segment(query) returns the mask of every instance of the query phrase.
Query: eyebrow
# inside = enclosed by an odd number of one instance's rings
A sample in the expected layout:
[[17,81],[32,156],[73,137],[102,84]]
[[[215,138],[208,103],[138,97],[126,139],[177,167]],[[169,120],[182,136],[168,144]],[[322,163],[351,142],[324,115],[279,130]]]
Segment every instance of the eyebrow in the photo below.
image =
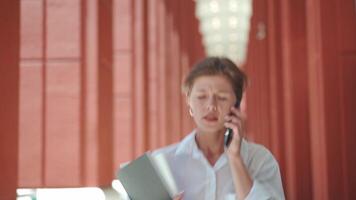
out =
[[[225,90],[221,90],[216,92],[219,94],[223,93],[226,94],[230,94],[230,92]],[[203,92],[207,92],[207,90],[202,88],[201,89],[197,89],[197,92],[202,93]]]

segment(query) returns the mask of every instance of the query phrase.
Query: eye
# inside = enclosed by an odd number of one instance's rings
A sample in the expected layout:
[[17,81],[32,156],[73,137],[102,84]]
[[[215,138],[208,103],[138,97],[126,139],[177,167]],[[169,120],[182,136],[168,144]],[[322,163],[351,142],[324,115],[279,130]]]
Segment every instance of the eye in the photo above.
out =
[[206,98],[206,95],[199,95],[198,94],[197,99],[201,100]]
[[223,96],[219,96],[216,98],[220,101],[225,101],[229,98]]

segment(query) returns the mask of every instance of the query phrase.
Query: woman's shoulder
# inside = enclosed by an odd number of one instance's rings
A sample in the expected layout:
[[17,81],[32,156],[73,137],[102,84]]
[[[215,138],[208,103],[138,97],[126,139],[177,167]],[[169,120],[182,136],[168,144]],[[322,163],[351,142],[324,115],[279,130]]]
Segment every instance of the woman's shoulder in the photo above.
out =
[[174,143],[176,144],[172,144],[167,146],[162,147],[152,151],[151,154],[154,155],[163,154],[167,156],[169,156],[175,154],[176,151],[179,143]]
[[195,136],[194,132],[189,133],[191,134],[186,135],[183,139],[176,143],[160,148],[153,151],[152,152],[153,155],[162,154],[162,153],[166,155],[167,156],[174,156],[178,154],[183,151],[185,152],[192,148],[193,145],[194,147],[195,142],[194,138]]

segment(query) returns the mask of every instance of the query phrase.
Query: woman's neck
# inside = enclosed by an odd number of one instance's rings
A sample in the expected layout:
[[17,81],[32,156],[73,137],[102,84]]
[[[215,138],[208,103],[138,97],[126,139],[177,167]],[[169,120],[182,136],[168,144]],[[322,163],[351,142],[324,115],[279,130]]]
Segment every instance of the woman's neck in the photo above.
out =
[[204,133],[204,132],[197,130],[196,138],[195,138],[199,149],[202,151],[204,155],[212,166],[214,166],[214,165],[224,151],[224,144],[223,146],[224,136],[223,131],[215,132]]

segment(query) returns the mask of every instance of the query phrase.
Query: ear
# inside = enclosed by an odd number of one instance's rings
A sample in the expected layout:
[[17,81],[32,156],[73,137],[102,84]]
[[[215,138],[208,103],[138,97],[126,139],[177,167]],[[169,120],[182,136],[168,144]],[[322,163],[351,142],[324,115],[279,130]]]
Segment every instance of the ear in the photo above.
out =
[[191,104],[190,97],[189,95],[186,95],[185,98],[188,110],[191,117],[193,117],[193,113]]
[[246,107],[247,109],[246,104],[246,92],[243,92],[242,98],[240,104],[240,111],[244,113],[246,113]]

